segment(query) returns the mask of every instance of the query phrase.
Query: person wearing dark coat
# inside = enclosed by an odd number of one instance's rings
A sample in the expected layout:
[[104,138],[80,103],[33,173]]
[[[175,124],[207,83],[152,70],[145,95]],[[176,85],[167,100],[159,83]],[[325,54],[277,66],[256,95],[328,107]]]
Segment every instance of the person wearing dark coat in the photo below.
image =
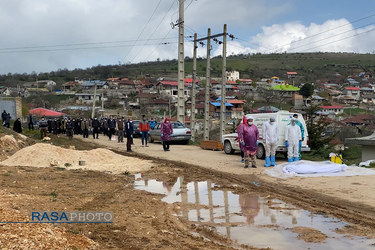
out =
[[116,122],[111,116],[108,120],[108,134],[109,140],[111,140],[113,135],[115,134],[116,124]]
[[9,128],[10,126],[10,122],[11,118],[10,113],[8,113],[5,119],[5,127]]
[[21,118],[17,118],[13,125],[13,130],[18,133],[22,133],[22,125],[20,119]]
[[51,118],[48,118],[47,122],[48,126],[48,133],[52,133],[52,122]]
[[93,136],[94,140],[95,138],[98,139],[99,131],[101,125],[99,119],[98,121],[97,117],[94,117],[93,122],[92,120]]
[[56,118],[52,121],[51,125],[52,127],[52,131],[54,135],[57,135],[58,129],[57,118]]
[[4,110],[1,115],[2,119],[2,124],[5,125],[5,121],[7,116],[7,114],[6,110]]
[[131,148],[133,137],[134,131],[134,127],[131,118],[128,118],[128,120],[125,124],[125,130],[127,141],[127,152],[132,152]]
[[34,130],[33,120],[33,116],[30,114],[28,117],[28,129],[30,130]]

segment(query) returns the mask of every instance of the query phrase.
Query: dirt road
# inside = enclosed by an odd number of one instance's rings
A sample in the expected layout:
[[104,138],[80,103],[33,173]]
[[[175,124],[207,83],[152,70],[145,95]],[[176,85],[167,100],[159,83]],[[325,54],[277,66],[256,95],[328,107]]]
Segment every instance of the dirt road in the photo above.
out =
[[[375,187],[374,176],[327,177],[313,178],[306,178],[298,177],[286,179],[278,179],[270,177],[264,173],[264,160],[257,160],[258,168],[254,169],[252,168],[244,169],[238,154],[232,155],[227,155],[220,151],[203,150],[197,146],[189,145],[172,145],[170,152],[164,152],[160,143],[149,143],[149,147],[142,147],[140,139],[135,138],[133,147],[134,153],[129,153],[142,157],[162,160],[160,161],[171,162],[178,165],[192,168],[192,166],[203,168],[219,176],[222,175],[226,177],[250,185],[253,181],[261,183],[261,189],[281,196],[284,200],[290,198],[295,202],[300,203],[299,205],[309,209],[316,207],[318,209],[327,208],[328,213],[343,219],[375,226]],[[89,139],[87,140],[123,153],[126,148],[125,143],[119,143],[116,141],[109,141],[107,137],[102,137],[97,140]],[[278,159],[278,161],[286,161],[283,159]]]
[[[168,204],[160,200],[165,196],[134,189],[137,177],[121,171],[117,175],[105,170],[109,166],[103,165],[102,169],[96,168],[94,172],[84,169],[53,167],[38,168],[31,167],[1,166],[0,171],[0,182],[2,187],[0,220],[4,221],[9,220],[10,214],[29,215],[33,210],[60,211],[113,211],[115,216],[113,225],[94,225],[90,224],[60,225],[52,228],[51,238],[55,236],[55,228],[61,229],[68,248],[133,249],[151,248],[176,249],[206,248],[213,249],[225,249],[238,248],[253,249],[254,244],[240,245],[212,229],[214,225],[197,217],[198,223],[188,220],[190,213],[208,211],[209,199],[202,205],[180,202]],[[239,155],[226,155],[222,152],[202,150],[196,146],[182,145],[171,145],[171,152],[164,152],[159,142],[146,147],[140,147],[140,139],[135,139],[134,153],[126,153],[125,144],[109,140],[102,136],[99,140],[83,139],[76,136],[77,140],[63,140],[60,144],[66,148],[73,144],[78,149],[87,150],[104,147],[125,156],[132,156],[137,158],[123,158],[127,166],[131,162],[138,163],[139,158],[152,161],[152,167],[144,174],[140,183],[150,179],[150,188],[156,179],[162,187],[173,195],[187,198],[186,191],[175,191],[172,186],[178,185],[177,179],[183,176],[183,181],[180,185],[196,185],[205,193],[202,184],[215,183],[211,191],[222,198],[222,194],[227,194],[227,201],[233,199],[233,194],[240,194],[232,205],[251,203],[250,208],[233,211],[230,216],[218,214],[219,227],[226,227],[227,234],[242,231],[247,228],[248,223],[254,223],[252,218],[257,214],[268,221],[271,216],[271,222],[255,229],[272,228],[268,233],[277,234],[292,231],[304,240],[301,247],[310,242],[320,242],[333,237],[318,231],[295,225],[297,219],[293,217],[293,208],[279,206],[277,200],[281,200],[323,216],[327,214],[352,222],[339,230],[342,235],[375,237],[373,230],[375,220],[373,205],[353,202],[351,195],[348,199],[336,198],[334,193],[326,194],[320,191],[321,187],[314,187],[314,180],[301,178],[282,180],[273,179],[264,174],[263,161],[258,161],[259,168],[243,169]],[[0,244],[5,247],[19,246],[20,242],[34,243],[35,238],[44,238],[37,233],[33,237],[23,232],[37,229],[32,225],[27,226],[10,224],[6,227],[0,227]],[[360,177],[339,177],[352,183],[354,192],[356,187],[366,190]],[[286,227],[274,226],[275,219],[282,221],[281,216],[285,214],[289,221]],[[247,221],[243,224],[235,224],[235,219],[245,215]],[[333,185],[332,176],[318,179]],[[224,212],[225,206],[211,206],[211,208]],[[277,249],[291,249],[286,247],[275,244]],[[261,232],[258,238],[263,243],[267,243],[267,239],[260,238]],[[55,143],[61,141],[61,137],[52,139]],[[185,216],[175,216],[190,210]],[[268,248],[269,244],[256,246]],[[280,216],[272,217],[278,211]],[[225,220],[234,219],[228,224]],[[189,192],[196,187],[190,186]],[[303,220],[298,216],[298,223]],[[2,242],[10,242],[4,246]],[[190,192],[189,197],[195,197]],[[254,199],[258,205],[254,206]],[[295,240],[295,237],[286,241]]]

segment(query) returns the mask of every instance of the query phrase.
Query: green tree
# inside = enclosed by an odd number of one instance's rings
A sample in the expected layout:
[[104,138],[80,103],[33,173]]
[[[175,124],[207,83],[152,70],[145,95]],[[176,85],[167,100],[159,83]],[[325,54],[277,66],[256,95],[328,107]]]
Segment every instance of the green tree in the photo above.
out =
[[310,106],[310,107],[307,111],[307,117],[308,115],[306,127],[307,125],[307,127],[309,139],[309,146],[314,150],[320,150],[327,146],[330,141],[337,135],[333,134],[329,136],[323,136],[323,135],[327,128],[329,124],[329,123],[325,121],[323,117],[317,118],[316,116],[316,112],[320,110],[319,106]]
[[311,83],[308,83],[304,84],[301,88],[299,92],[302,96],[306,98],[311,96],[313,94],[314,88]]

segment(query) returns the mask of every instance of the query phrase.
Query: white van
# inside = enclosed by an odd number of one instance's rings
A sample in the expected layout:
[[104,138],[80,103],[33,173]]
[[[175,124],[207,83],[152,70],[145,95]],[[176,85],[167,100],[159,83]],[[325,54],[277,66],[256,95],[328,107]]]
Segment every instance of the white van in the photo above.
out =
[[[277,147],[276,152],[278,153],[280,152],[286,155],[287,151],[285,144],[285,127],[289,124],[292,117],[295,113],[291,113],[288,111],[279,111],[276,113],[266,113],[248,114],[254,116],[254,123],[258,128],[260,137],[259,142],[257,154],[257,158],[265,158],[265,148],[264,143],[262,139],[262,127],[264,122],[269,121],[270,117],[275,117],[275,121],[278,126],[278,130],[279,138]],[[233,154],[236,150],[240,150],[239,146],[239,142],[237,140],[237,133],[230,134],[226,134],[221,138],[221,142],[224,146],[224,152],[227,154]],[[301,150],[302,152],[306,151],[310,151],[308,144],[308,133],[307,129],[306,124],[301,114],[298,114],[298,119],[302,124],[304,128],[304,139]]]

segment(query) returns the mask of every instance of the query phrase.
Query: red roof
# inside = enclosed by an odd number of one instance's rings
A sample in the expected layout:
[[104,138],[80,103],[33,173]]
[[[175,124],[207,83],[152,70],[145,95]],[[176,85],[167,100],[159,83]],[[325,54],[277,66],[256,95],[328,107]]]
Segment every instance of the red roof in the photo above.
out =
[[245,100],[240,100],[234,99],[236,100],[227,100],[228,103],[233,104],[244,104],[245,102]]
[[240,82],[252,82],[252,79],[239,79]]
[[344,89],[349,90],[360,90],[360,88],[358,87],[347,87]]
[[[160,83],[164,85],[178,86],[178,82],[176,81],[161,81],[158,83]],[[185,83],[185,86],[189,86],[189,85]]]
[[29,113],[30,114],[38,116],[57,117],[58,117],[66,115],[65,113],[60,112],[47,109],[43,108],[37,108],[30,110]]
[[235,81],[228,81],[225,83],[230,84],[239,84]]
[[344,107],[342,106],[321,106],[322,109],[341,109]]
[[[192,78],[185,78],[184,81],[186,83],[192,83],[193,82]],[[198,79],[195,79],[195,82],[198,83]]]
[[287,72],[288,75],[297,75],[297,72]]

